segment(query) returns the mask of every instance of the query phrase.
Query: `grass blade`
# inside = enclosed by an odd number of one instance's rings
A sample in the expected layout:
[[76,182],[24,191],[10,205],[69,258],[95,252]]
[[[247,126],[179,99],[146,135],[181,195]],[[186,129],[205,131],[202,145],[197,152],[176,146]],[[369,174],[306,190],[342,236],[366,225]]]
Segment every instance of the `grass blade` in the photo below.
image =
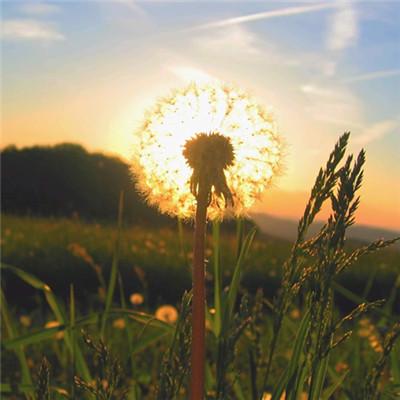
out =
[[214,333],[216,337],[219,337],[221,332],[222,314],[222,304],[221,300],[222,290],[222,271],[220,263],[220,221],[213,221],[212,227],[213,245],[213,253],[214,275],[214,304],[215,312],[213,321]]
[[117,235],[116,239],[113,257],[109,282],[107,289],[107,291],[104,311],[101,324],[101,337],[104,339],[106,323],[109,311],[111,307],[116,284],[118,273],[119,251],[121,238],[122,224],[123,209],[124,199],[124,193],[122,190],[119,197],[118,220]]
[[313,379],[311,385],[310,389],[309,400],[320,400],[327,372],[327,369],[329,361],[329,353],[321,360],[319,360],[319,362],[315,371],[315,379]]
[[[22,270],[22,269],[9,265],[2,264],[2,268],[9,270],[15,274],[24,281],[35,288],[43,291],[47,302],[60,325],[67,326],[68,324],[65,314],[62,307],[58,302],[51,288],[42,281],[33,275]],[[77,346],[75,350],[75,356],[79,373],[87,380],[91,379],[88,367],[79,347]],[[64,335],[64,340],[70,353],[72,350],[72,344],[70,332],[66,331]]]
[[[70,324],[60,324],[59,326],[51,328],[45,328],[19,336],[15,335],[4,341],[2,343],[5,348],[14,350],[18,348],[18,346],[26,346],[39,343],[46,340],[52,339],[55,333],[60,332],[68,333],[72,328]],[[154,316],[147,314],[125,309],[111,309],[109,314],[112,316],[126,316],[143,326],[149,326],[165,334],[171,333],[174,327],[162,321],[155,319]],[[92,314],[75,321],[75,330],[79,327],[92,324],[97,324],[100,314]]]
[[[22,384],[24,387],[23,391],[29,399],[33,399],[33,392],[32,380],[30,372],[24,351],[23,345],[19,345],[14,349],[18,359],[21,369],[22,380]],[[12,341],[16,335],[17,337],[17,331],[8,308],[6,300],[4,295],[2,289],[0,289],[1,311],[2,321],[2,325],[4,326],[8,336]]]
[[253,240],[256,233],[256,228],[253,228],[248,234],[243,242],[238,259],[237,260],[233,275],[230,284],[226,301],[224,316],[224,328],[227,329],[229,328],[229,324],[233,313],[236,302],[240,281],[241,281],[243,265],[245,258],[246,258]]
[[183,224],[182,219],[178,217],[177,219],[178,231],[179,241],[181,257],[184,262],[185,266],[188,266],[189,264],[186,249],[184,239],[184,235]]
[[346,377],[349,372],[349,370],[348,370],[340,376],[335,382],[326,389],[325,389],[321,398],[321,400],[330,400],[336,390],[342,385]]
[[[363,303],[368,303],[368,301],[347,289],[337,282],[336,281],[332,281],[332,288],[343,296],[357,305]],[[387,319],[389,321],[393,323],[397,321],[392,315],[385,311],[379,308],[371,308],[371,312],[376,314]]]
[[33,332],[13,337],[2,342],[4,348],[9,349],[15,350],[21,346],[26,346],[39,343],[46,340],[52,340],[54,336],[57,332],[63,332],[67,328],[63,325],[58,325],[60,326],[50,328],[46,328]]
[[77,343],[76,342],[76,334],[75,327],[76,319],[75,300],[74,291],[74,287],[71,283],[70,288],[70,316],[69,320],[70,324],[70,329],[71,341],[72,343],[70,356],[71,360],[71,380],[70,391],[72,400],[75,398],[75,392],[74,377],[76,374],[76,363],[75,356]]
[[291,389],[288,385],[290,381],[292,381],[296,371],[301,374],[301,370],[299,369],[301,356],[305,343],[309,329],[309,325],[311,316],[310,310],[307,310],[300,324],[294,345],[293,352],[291,359],[288,366],[284,372],[279,380],[277,385],[274,390],[272,394],[272,400],[279,399],[286,387],[287,389],[287,396]]
[[239,257],[242,247],[244,235],[244,219],[239,217],[236,222],[236,241],[237,247],[236,254],[236,258],[240,258]]

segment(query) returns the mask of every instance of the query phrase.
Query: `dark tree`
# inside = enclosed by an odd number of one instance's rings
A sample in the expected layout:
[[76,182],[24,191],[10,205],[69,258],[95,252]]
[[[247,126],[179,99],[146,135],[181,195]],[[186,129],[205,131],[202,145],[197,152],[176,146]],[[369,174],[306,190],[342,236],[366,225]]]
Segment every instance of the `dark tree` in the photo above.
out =
[[128,165],[119,158],[107,156],[99,153],[88,153],[81,145],[71,144],[62,144],[52,147],[38,146],[20,149],[13,147],[8,147],[1,151],[1,206],[2,212],[24,215],[28,214],[43,216],[69,216],[76,215],[86,220],[107,221],[116,221],[119,193],[123,190],[125,194],[124,221],[131,223],[149,223],[155,225],[162,225],[172,223],[171,219],[161,215],[154,209],[147,206],[135,189]]

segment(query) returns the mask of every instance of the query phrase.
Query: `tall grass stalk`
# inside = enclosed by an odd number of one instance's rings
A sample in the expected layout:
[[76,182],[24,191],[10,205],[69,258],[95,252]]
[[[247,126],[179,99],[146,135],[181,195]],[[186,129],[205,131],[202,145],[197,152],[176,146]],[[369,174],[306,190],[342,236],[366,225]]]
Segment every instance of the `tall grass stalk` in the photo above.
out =
[[185,292],[182,298],[178,321],[177,321],[173,335],[167,351],[163,359],[157,393],[157,400],[179,399],[179,395],[187,376],[189,369],[191,332],[190,315],[190,307],[192,299],[191,293]]
[[74,287],[71,283],[70,288],[70,298],[69,309],[70,313],[69,317],[70,327],[70,331],[72,346],[70,354],[70,372],[71,376],[70,383],[71,381],[70,390],[71,398],[74,399],[75,397],[75,392],[74,377],[76,374],[76,362],[75,358],[76,348],[76,325],[75,327],[76,321],[76,313],[75,300]]
[[118,273],[118,269],[120,246],[122,230],[122,224],[124,201],[124,193],[122,190],[119,197],[118,215],[117,232],[110,275],[108,284],[106,296],[105,305],[103,316],[101,322],[101,337],[104,338],[105,334],[106,325],[108,314],[110,310],[112,303],[116,284]]
[[[133,349],[132,344],[134,339],[133,338],[130,322],[128,315],[129,314],[125,314],[124,313],[123,318],[125,322],[125,329],[129,354],[133,354]],[[125,291],[124,290],[123,282],[120,272],[118,275],[118,279],[120,294],[120,300],[122,309],[128,309],[126,301]],[[134,358],[130,356],[130,373],[133,378],[135,377],[135,365]]]
[[235,316],[234,312],[238,297],[239,288],[243,274],[244,264],[252,244],[256,231],[254,227],[241,242],[241,246],[239,250],[239,254],[227,292],[223,302],[222,316],[222,322],[220,334],[217,338],[216,371],[216,399],[223,399],[227,397],[228,383],[226,377],[229,367],[232,362],[236,344],[241,334],[250,321],[249,315],[247,311],[245,303],[242,301],[239,314]]
[[[293,355],[281,382],[286,380],[286,384],[279,383],[271,399],[278,399],[285,389],[287,399],[298,397],[306,381],[308,382],[308,400],[319,400],[323,395],[326,382],[331,350],[350,337],[351,332],[346,332],[337,339],[339,328],[343,326],[343,321],[348,321],[376,306],[376,303],[362,304],[340,322],[334,322],[334,289],[343,291],[335,280],[338,275],[349,267],[361,256],[385,247],[395,242],[399,238],[387,241],[379,240],[348,254],[344,250],[346,230],[353,224],[360,199],[357,195],[362,183],[365,154],[363,149],[354,161],[352,155],[348,156],[341,167],[339,164],[343,159],[350,133],[345,133],[339,140],[329,158],[325,168],[320,170],[313,188],[303,216],[298,224],[298,234],[290,256],[284,266],[282,287],[275,304],[277,312],[275,316],[272,338],[266,364],[264,391],[268,386],[269,376],[274,355],[280,334],[283,320],[294,298],[302,291],[306,298],[306,309],[310,316],[304,335],[302,350],[303,358]],[[331,202],[332,214],[317,235],[309,240],[306,233],[326,200]],[[309,369],[309,375],[306,380],[305,369]],[[298,338],[301,331],[302,324],[298,332]]]
[[[370,372],[366,378],[365,383],[363,390],[363,395],[364,400],[379,400],[381,396],[378,389],[378,384],[385,366],[389,360],[390,355],[392,351],[396,341],[400,336],[400,322],[398,322],[393,325],[389,331],[385,336],[383,346],[383,351]],[[399,394],[397,386],[397,395]]]
[[[31,374],[29,368],[23,346],[21,345],[14,350],[18,359],[21,369],[22,385],[23,389],[22,390],[25,394],[28,399],[33,399],[33,386]],[[16,329],[15,324],[9,311],[7,303],[2,289],[0,289],[0,302],[1,308],[2,324],[5,328],[9,339],[15,338],[18,334]]]
[[297,282],[304,262],[302,256],[304,252],[303,247],[308,230],[321,208],[323,203],[329,198],[338,178],[338,173],[336,169],[339,163],[343,158],[349,137],[349,133],[345,133],[339,140],[330,156],[324,170],[321,168],[317,177],[303,215],[299,222],[297,232],[297,237],[292,249],[290,257],[283,267],[283,279],[281,291],[276,301],[276,305],[277,313],[274,319],[273,331],[273,335],[269,352],[264,380],[264,388],[267,389],[271,366],[283,320],[293,299],[300,289]]
[[214,277],[214,306],[215,312],[213,320],[214,328],[214,333],[218,339],[221,333],[222,315],[222,270],[220,260],[220,222],[217,220],[213,222],[212,227],[213,249],[213,255]]
[[178,217],[177,219],[178,233],[180,250],[181,256],[185,266],[188,266],[189,265],[187,253],[185,244],[184,235],[183,223],[182,219]]

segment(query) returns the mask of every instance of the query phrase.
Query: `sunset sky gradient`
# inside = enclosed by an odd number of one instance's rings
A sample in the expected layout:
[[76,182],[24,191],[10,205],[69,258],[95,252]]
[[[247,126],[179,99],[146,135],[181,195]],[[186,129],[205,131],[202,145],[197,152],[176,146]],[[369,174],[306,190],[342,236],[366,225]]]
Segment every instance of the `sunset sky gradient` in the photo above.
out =
[[116,1],[2,2],[2,140],[2,147],[12,144],[19,146],[76,142],[88,148],[118,155],[128,160],[132,152],[132,136],[142,120],[144,112],[157,98],[188,82],[221,79],[247,90],[262,104],[273,107],[286,143],[285,172],[254,210],[287,217],[299,217],[316,174],[340,135],[347,130],[352,131],[350,150],[357,153],[363,146],[368,152],[361,206],[358,215],[359,223],[400,230],[400,3],[380,1],[279,2],[223,2],[187,1],[183,2],[115,0]]

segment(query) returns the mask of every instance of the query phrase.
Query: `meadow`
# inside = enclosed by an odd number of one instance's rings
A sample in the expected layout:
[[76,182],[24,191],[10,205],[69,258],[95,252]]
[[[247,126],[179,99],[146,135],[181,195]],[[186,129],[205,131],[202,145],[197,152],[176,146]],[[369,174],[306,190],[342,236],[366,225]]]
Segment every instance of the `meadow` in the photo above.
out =
[[[100,224],[65,218],[23,217],[4,214],[2,218],[2,260],[35,275],[47,283],[62,297],[67,298],[69,294],[69,285],[74,284],[75,294],[83,305],[98,301],[97,297],[102,291],[110,272],[118,227],[110,223]],[[142,226],[123,227],[119,252],[119,267],[127,298],[130,293],[139,292],[145,297],[147,306],[152,308],[165,303],[178,304],[184,291],[191,289],[192,233],[189,226],[183,227],[177,220],[176,227],[155,228]],[[343,287],[357,296],[370,301],[387,297],[388,293],[395,292],[399,296],[396,280],[399,273],[400,250],[388,247],[379,252],[367,255],[356,261],[352,268],[341,275],[337,280]],[[280,284],[283,264],[290,253],[292,242],[266,235],[258,231],[252,245],[251,252],[245,262],[242,287],[254,295],[260,287],[270,301],[275,296]],[[224,270],[224,284],[228,284],[235,262],[238,243],[237,234],[230,229],[224,229],[221,236],[219,253]],[[37,294],[34,290],[10,274],[5,274],[7,290],[13,304],[25,310],[36,306],[32,300]],[[213,240],[211,230],[207,237],[208,281],[211,286],[213,270]],[[350,299],[339,292],[337,302],[343,312],[354,306],[356,297]],[[347,244],[348,251],[353,250],[361,244],[353,241]],[[396,297],[396,311],[400,311]]]
[[[359,200],[356,194],[361,185],[365,158],[362,151],[355,160],[351,156],[340,166],[350,134],[343,134],[325,165],[319,172],[299,224],[296,242],[290,243],[263,235],[242,219],[237,220],[236,234],[224,231],[218,221],[210,222],[205,249],[207,272],[205,395],[207,399],[269,400],[332,399],[364,400],[395,399],[399,397],[400,375],[399,269],[400,253],[393,245],[398,239],[376,241],[366,244],[346,241],[346,229],[354,223]],[[90,224],[74,219],[58,219],[2,215],[2,284],[1,301],[2,323],[2,393],[12,399],[187,399],[190,368],[191,324],[191,229],[178,220],[176,229],[123,226],[123,196],[121,194],[117,225]],[[308,233],[325,200],[331,202],[332,214],[316,235],[311,237]]]
[[[128,399],[155,398],[164,354],[167,350],[173,328],[169,323],[150,319],[161,306],[170,305],[179,311],[182,294],[191,287],[190,263],[192,234],[189,228],[178,224],[175,228],[122,227],[119,248],[119,280],[113,297],[114,307],[107,328],[107,344],[111,352],[121,365],[120,378],[117,386],[129,388]],[[73,286],[77,341],[91,371],[97,365],[90,346],[85,345],[81,329],[97,338],[98,314],[104,307],[118,229],[115,225],[90,223],[72,219],[27,217],[2,215],[2,258],[4,265],[16,266],[50,286],[64,315],[68,318],[71,298],[70,291]],[[327,387],[323,398],[363,399],[359,392],[367,371],[380,356],[382,348],[382,337],[387,323],[398,316],[400,251],[390,247],[359,259],[351,269],[338,278],[335,296],[337,315],[342,315],[364,301],[389,298],[383,314],[371,312],[358,321],[349,323],[354,335],[335,353],[328,372],[330,381],[341,386],[333,392],[333,386]],[[21,372],[16,349],[22,349],[33,382],[39,382],[39,368],[45,355],[51,366],[50,379],[53,398],[66,398],[71,397],[73,382],[68,345],[62,340],[67,323],[58,326],[57,318],[43,290],[25,277],[7,269],[2,271],[9,315],[13,322],[13,337],[7,336],[5,323],[2,328],[6,338],[2,353],[3,376],[1,389],[12,398],[19,398],[23,386],[12,385],[21,380]],[[247,326],[236,347],[235,374],[239,374],[243,387],[235,386],[233,398],[250,398],[251,384],[249,353],[263,352],[262,348],[271,340],[273,321],[273,298],[277,293],[282,276],[282,265],[289,255],[292,243],[264,235],[258,231],[244,263],[240,297],[248,295],[249,306],[257,315],[257,326]],[[303,315],[304,298],[297,298],[293,303],[283,329],[276,355],[276,366],[271,373],[274,381],[278,380],[292,354],[291,346]],[[238,245],[238,235],[230,231],[223,231],[219,243],[219,251],[223,268],[224,286],[228,284],[234,268]],[[213,232],[209,232],[206,253],[208,261],[208,300],[211,305],[214,255]],[[387,385],[398,382],[400,350],[398,345],[384,374]],[[211,373],[207,381],[210,397],[216,382]],[[139,294],[139,304],[131,304],[131,294]],[[346,246],[350,252],[359,243],[351,243]],[[131,340],[129,352],[126,347],[127,339]],[[118,313],[122,309],[129,310],[128,314]],[[351,369],[353,377],[345,379]],[[217,361],[210,359],[210,367]]]

